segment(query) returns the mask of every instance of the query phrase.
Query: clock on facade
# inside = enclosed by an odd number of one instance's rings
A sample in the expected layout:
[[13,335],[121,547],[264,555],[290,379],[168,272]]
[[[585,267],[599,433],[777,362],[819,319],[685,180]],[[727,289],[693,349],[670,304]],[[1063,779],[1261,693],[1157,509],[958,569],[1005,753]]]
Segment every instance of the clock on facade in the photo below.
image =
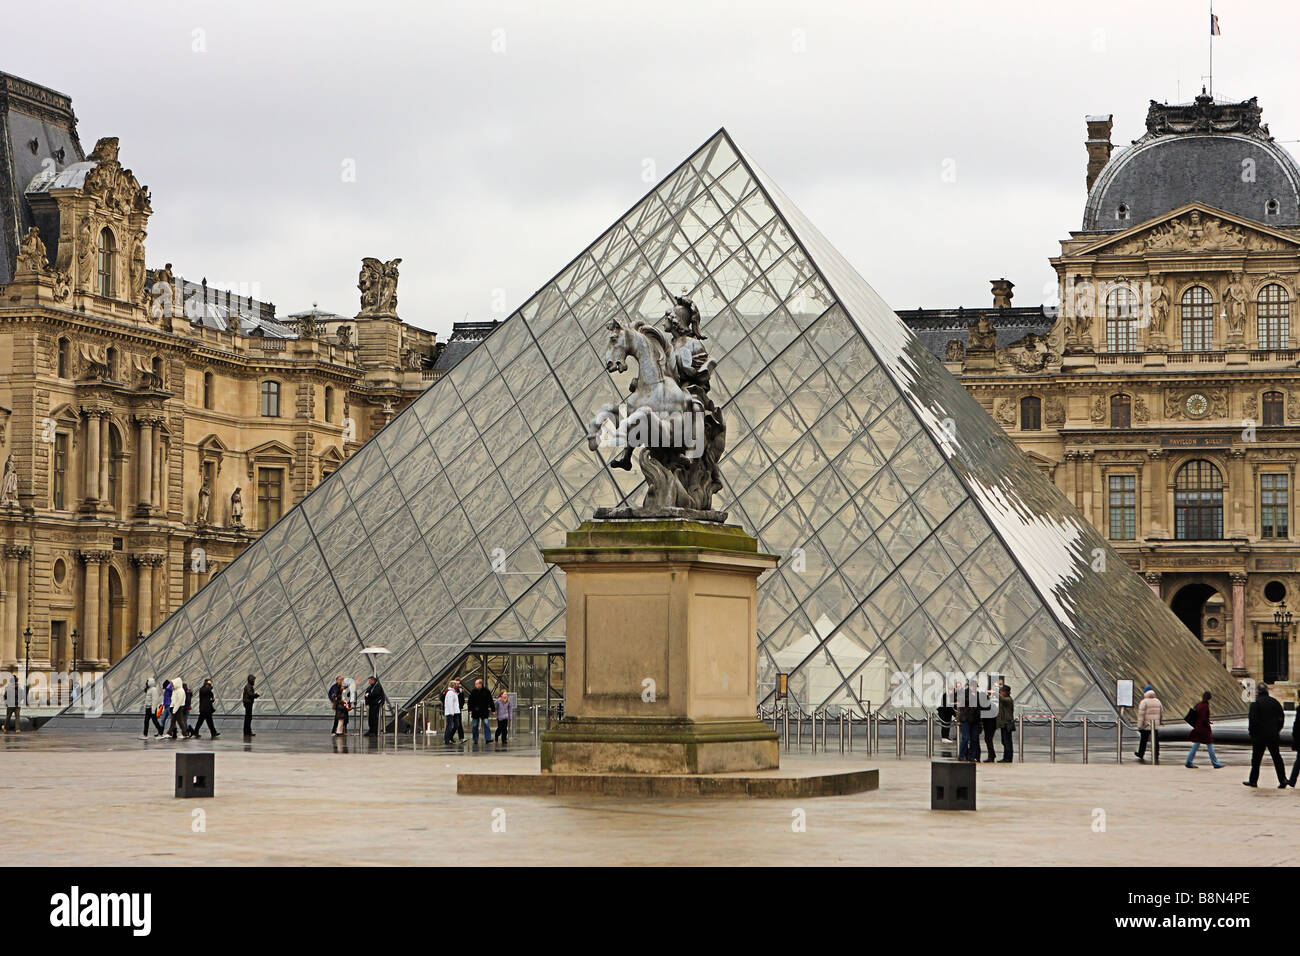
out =
[[1188,415],[1194,418],[1202,417],[1209,411],[1209,402],[1205,395],[1198,392],[1188,396],[1185,403],[1185,408]]

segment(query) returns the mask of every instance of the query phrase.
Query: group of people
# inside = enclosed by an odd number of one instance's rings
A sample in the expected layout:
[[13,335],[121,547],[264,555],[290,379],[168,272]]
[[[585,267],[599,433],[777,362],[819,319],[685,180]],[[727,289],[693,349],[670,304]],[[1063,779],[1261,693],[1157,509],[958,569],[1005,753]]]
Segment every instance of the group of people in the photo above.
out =
[[[979,763],[981,758],[980,737],[982,733],[987,752],[984,762],[1012,762],[1014,757],[1013,729],[1015,709],[1010,686],[1004,683],[998,686],[996,695],[991,691],[958,683],[951,691],[946,692],[937,711],[943,740],[951,740],[951,732],[955,723],[959,736],[958,760]],[[1000,734],[1003,755],[998,759],[994,745],[994,733]]]
[[[468,709],[471,720],[473,742],[477,746],[481,726],[485,745],[493,741],[503,747],[507,745],[510,724],[513,716],[513,707],[508,693],[504,687],[500,689],[498,696],[494,699],[481,678],[475,680],[473,689],[466,694],[459,680],[452,679],[443,695],[445,726],[443,739],[445,745],[451,745],[455,737],[463,744],[465,737],[463,726],[463,711]],[[494,736],[490,723],[492,718],[497,719]]]
[[[1256,695],[1248,710],[1248,731],[1252,752],[1249,778],[1242,785],[1257,788],[1264,753],[1270,754],[1277,775],[1278,788],[1295,787],[1300,776],[1300,708],[1293,719],[1291,747],[1297,754],[1289,778],[1280,751],[1281,734],[1285,726],[1285,712],[1279,701],[1271,695],[1269,685],[1261,683],[1256,686]],[[1215,753],[1210,708],[1212,693],[1207,690],[1184,718],[1191,727],[1188,738],[1192,744],[1183,763],[1186,768],[1197,769],[1195,759],[1200,747],[1204,744],[1213,769],[1221,769],[1224,765]],[[1149,741],[1153,741],[1154,760],[1159,761],[1159,732],[1163,715],[1163,705],[1152,685],[1147,685],[1137,709],[1137,721],[1139,732],[1139,746],[1134,755],[1143,763]]]
[[[346,736],[349,716],[354,707],[355,695],[342,676],[338,676],[328,692],[328,696],[333,712],[332,736]],[[381,683],[373,674],[368,680],[363,698],[367,716],[367,736],[377,736],[383,711],[383,706],[387,699]]]
[[[215,693],[212,680],[206,678],[196,695],[180,676],[158,685],[154,677],[147,678],[145,687],[144,722],[140,739],[148,740],[151,723],[156,731],[155,738],[198,738],[205,722],[212,739],[221,736],[213,722],[215,711]],[[249,674],[242,692],[242,701],[244,709],[244,736],[255,736],[251,727],[252,713],[254,701],[261,696],[255,689],[255,675]],[[198,713],[196,722],[191,727],[189,718],[196,704]]]

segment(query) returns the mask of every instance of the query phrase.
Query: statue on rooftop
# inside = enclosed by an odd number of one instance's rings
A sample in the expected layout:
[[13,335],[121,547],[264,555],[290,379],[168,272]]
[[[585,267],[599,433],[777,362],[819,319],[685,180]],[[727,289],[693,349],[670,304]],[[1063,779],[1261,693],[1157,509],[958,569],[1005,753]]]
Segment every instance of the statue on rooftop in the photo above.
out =
[[401,257],[385,262],[373,257],[365,257],[359,275],[358,288],[361,294],[361,314],[374,314],[395,315],[397,306],[397,287]]

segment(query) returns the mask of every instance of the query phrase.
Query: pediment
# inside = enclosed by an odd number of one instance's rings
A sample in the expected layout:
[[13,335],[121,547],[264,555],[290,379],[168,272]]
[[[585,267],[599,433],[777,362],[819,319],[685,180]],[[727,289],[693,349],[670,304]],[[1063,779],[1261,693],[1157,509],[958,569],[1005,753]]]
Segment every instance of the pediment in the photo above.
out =
[[1211,252],[1293,251],[1300,248],[1300,239],[1285,233],[1200,203],[1190,203],[1153,220],[1149,220],[1121,233],[1109,235],[1074,252],[1073,256],[1098,255],[1131,255],[1179,253],[1200,254]]
[[247,454],[250,459],[257,458],[263,459],[280,458],[292,459],[294,452],[290,447],[276,440],[271,440],[248,450]]

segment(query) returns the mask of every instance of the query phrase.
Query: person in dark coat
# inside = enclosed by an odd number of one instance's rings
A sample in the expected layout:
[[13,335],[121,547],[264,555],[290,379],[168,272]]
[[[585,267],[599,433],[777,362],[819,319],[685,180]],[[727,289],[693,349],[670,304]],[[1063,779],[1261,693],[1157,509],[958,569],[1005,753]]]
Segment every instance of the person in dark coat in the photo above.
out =
[[951,725],[955,715],[955,710],[952,705],[954,692],[945,689],[940,705],[937,709],[937,713],[940,723],[941,738],[945,741],[951,740]]
[[1279,702],[1270,696],[1268,686],[1261,682],[1257,687],[1256,699],[1250,706],[1248,713],[1248,729],[1252,747],[1252,759],[1249,779],[1242,784],[1250,787],[1256,787],[1265,750],[1271,755],[1281,789],[1289,786],[1279,749],[1280,734],[1285,722],[1285,714]]
[[477,746],[481,723],[485,744],[493,740],[489,722],[494,712],[494,704],[492,696],[481,678],[475,680],[474,687],[468,695],[468,705],[471,721],[473,743]]
[[[991,691],[980,691],[980,717],[987,754],[983,762],[995,762],[997,758],[993,740],[997,729],[997,703],[993,700]],[[976,756],[978,760],[979,755],[978,742],[977,740]]]
[[377,677],[372,675],[368,680],[368,684],[364,696],[368,725],[367,736],[377,736],[379,721],[382,715],[382,708],[386,701],[386,696],[383,688]]
[[1296,715],[1292,728],[1292,738],[1291,742],[1292,750],[1298,752],[1289,779],[1289,785],[1293,788],[1297,787],[1297,782],[1300,777],[1300,708],[1297,708]]
[[243,733],[245,737],[255,736],[251,725],[254,702],[261,695],[254,690],[255,678],[254,674],[249,674],[242,692],[242,700],[244,711],[244,722]]
[[211,679],[206,679],[198,693],[199,701],[199,708],[198,717],[193,729],[193,736],[197,738],[200,734],[202,726],[206,721],[212,739],[219,737],[220,733],[216,731],[212,718],[215,711],[214,691]]
[[998,712],[995,722],[1000,732],[1003,752],[1000,762],[1012,763],[1014,755],[1013,734],[1015,723],[1015,708],[1010,686],[1005,684],[999,687]]
[[977,691],[971,687],[963,687],[959,685],[957,689],[956,719],[960,728],[959,760],[979,762],[979,724],[980,714]]
[[1185,761],[1185,767],[1196,769],[1194,758],[1201,744],[1205,744],[1213,768],[1219,769],[1224,766],[1218,759],[1214,749],[1211,725],[1209,703],[1212,698],[1211,691],[1205,691],[1202,700],[1195,705],[1196,721],[1188,735],[1192,745]]

